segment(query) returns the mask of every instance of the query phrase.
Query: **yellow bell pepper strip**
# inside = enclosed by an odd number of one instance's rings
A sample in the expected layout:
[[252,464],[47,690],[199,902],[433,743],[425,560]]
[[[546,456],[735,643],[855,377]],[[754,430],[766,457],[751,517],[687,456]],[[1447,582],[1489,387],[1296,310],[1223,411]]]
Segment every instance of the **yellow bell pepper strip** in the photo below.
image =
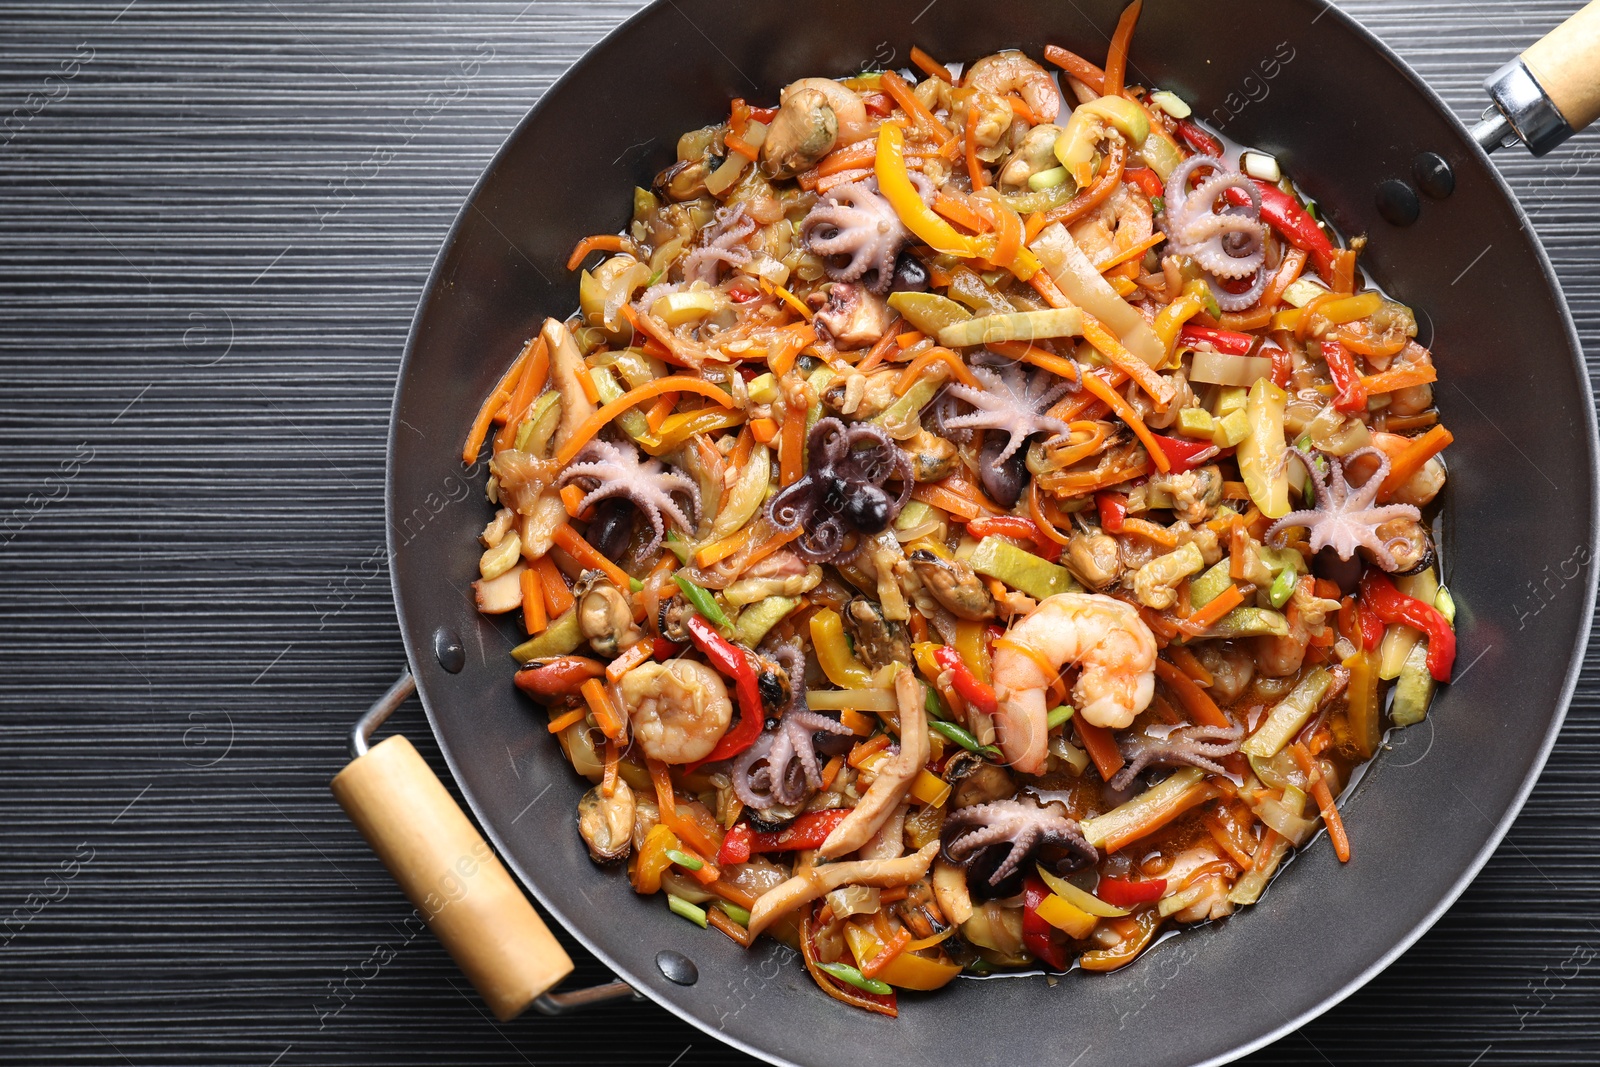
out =
[[845,689],[865,689],[873,686],[872,673],[854,655],[845,638],[841,617],[832,609],[823,609],[812,615],[810,622],[811,637],[818,661],[828,679],[835,685]]
[[[913,946],[919,943],[914,941],[907,944],[901,952],[875,970],[871,976],[892,986],[919,991],[932,991],[947,984],[962,971],[960,964],[913,955]],[[845,924],[845,937],[864,974],[869,964],[882,954],[883,950],[880,940],[854,922]]]
[[1097,921],[1095,917],[1076,907],[1059,896],[1052,893],[1046,896],[1035,909],[1039,918],[1077,940],[1085,938],[1093,931]]
[[1206,308],[1209,294],[1205,282],[1195,279],[1186,285],[1181,296],[1157,313],[1154,329],[1164,351],[1170,355],[1181,336],[1183,325]]
[[665,825],[659,823],[649,831],[639,852],[635,867],[634,887],[639,894],[649,895],[658,892],[661,887],[661,875],[674,863],[668,853],[679,849],[681,843],[675,833]]
[[1064,946],[1056,942],[1051,935],[1052,926],[1039,911],[1040,906],[1052,896],[1041,880],[1029,874],[1023,881],[1024,895],[1023,943],[1026,950],[1054,970],[1066,971],[1068,963]]
[[734,408],[733,397],[710,382],[702,379],[674,375],[656,379],[629,391],[614,401],[607,403],[581,424],[553,458],[556,468],[564,468],[572,462],[580,451],[614,418],[638,404],[667,392],[694,392],[709,398],[726,408]]
[[[997,238],[992,234],[981,237],[963,234],[925,204],[910,178],[905,158],[904,132],[899,126],[886,122],[879,130],[874,170],[881,192],[909,231],[936,251],[969,259],[993,260],[997,249]],[[1039,260],[1027,249],[1022,247],[1008,267],[1018,278],[1026,280],[1039,270]]]

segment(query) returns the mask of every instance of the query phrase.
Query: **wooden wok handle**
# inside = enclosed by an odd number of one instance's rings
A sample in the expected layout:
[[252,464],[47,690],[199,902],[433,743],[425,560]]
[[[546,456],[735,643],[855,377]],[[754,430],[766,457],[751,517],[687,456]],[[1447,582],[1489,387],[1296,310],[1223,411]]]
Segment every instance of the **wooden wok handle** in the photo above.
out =
[[1521,54],[1522,61],[1574,131],[1583,129],[1600,116],[1600,0],[1593,0]]
[[500,1021],[511,1020],[572,971],[573,963],[499,860],[410,742],[395,734],[351,761],[331,782],[332,793]]

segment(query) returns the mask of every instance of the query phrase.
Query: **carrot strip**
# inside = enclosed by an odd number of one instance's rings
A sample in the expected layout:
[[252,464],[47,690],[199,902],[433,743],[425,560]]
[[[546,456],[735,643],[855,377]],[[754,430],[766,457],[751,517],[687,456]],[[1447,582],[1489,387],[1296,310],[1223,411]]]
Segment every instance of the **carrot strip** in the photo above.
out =
[[635,251],[636,247],[633,242],[619,235],[613,234],[602,234],[587,237],[577,243],[565,266],[570,271],[576,270],[586,257],[593,251],[608,251],[612,252]]
[[1418,363],[1363,377],[1359,381],[1369,395],[1391,392],[1423,384],[1431,383],[1437,381],[1437,370],[1432,364]]
[[936,362],[943,362],[950,368],[954,377],[963,384],[973,388],[982,388],[980,384],[961,358],[949,349],[935,346],[920,354],[906,366],[895,383],[894,390],[896,396],[903,396],[930,365]]
[[799,480],[804,474],[804,450],[806,431],[806,414],[804,406],[791,404],[786,407],[785,417],[780,429],[780,486],[787,486]]
[[941,191],[937,193],[932,204],[933,210],[951,221],[975,233],[981,233],[991,229],[988,221],[962,201]]
[[1053,522],[1049,521],[1043,512],[1039,502],[1037,480],[1030,480],[1028,499],[1030,516],[1037,527],[1042,531],[1046,538],[1058,545],[1065,546],[1070,543],[1070,538],[1060,532]]
[[1453,435],[1443,425],[1436,425],[1426,433],[1410,442],[1398,456],[1394,457],[1390,472],[1380,489],[1379,498],[1387,498],[1419,471],[1431,458],[1453,442]]
[[694,558],[697,566],[704,568],[732,555],[744,547],[749,542],[755,531],[756,527],[752,524],[719,541],[708,545],[698,550]]
[[584,681],[579,689],[594,714],[597,724],[609,740],[616,741],[624,736],[625,724],[613,706],[604,684],[597,678],[591,678]]
[[[1083,389],[1108,405],[1115,414],[1126,423],[1145,446],[1151,460],[1160,472],[1165,473],[1170,470],[1170,461],[1144,422],[1123,397],[1096,374],[1086,374],[1082,380]],[[1086,315],[1085,326],[1089,321]]]
[[553,559],[546,555],[534,561],[530,569],[538,573],[546,609],[549,617],[554,618],[560,615],[573,605],[574,599],[565,581]]
[[1103,779],[1109,782],[1124,765],[1124,760],[1109,730],[1088,722],[1080,715],[1073,718],[1079,737]]
[[1123,10],[1109,46],[1102,95],[1119,97],[1123,91],[1130,45],[1136,23],[1142,7],[1142,0],[1136,0]]
[[746,425],[740,431],[733,447],[727,457],[728,469],[737,471],[742,470],[748,461],[753,449],[755,442],[753,434]]
[[907,82],[894,71],[885,71],[880,78],[880,86],[915,122],[929,133],[942,149],[947,149],[955,144],[955,138],[945,126],[916,98]]
[[1044,50],[1044,58],[1084,84],[1098,94],[1104,95],[1105,71],[1100,67],[1069,50],[1055,45],[1047,45]]
[[873,958],[861,964],[860,972],[864,978],[872,978],[880,973],[897,957],[903,952],[912,940],[909,931],[902,927],[893,937]]
[[586,494],[582,488],[576,485],[567,485],[560,490],[559,495],[570,518],[580,518],[580,506],[583,499]]
[[842,755],[835,755],[824,765],[821,775],[822,790],[826,791],[830,789],[844,765],[844,759]]
[[463,464],[469,466],[476,461],[495,414],[510,401],[515,383],[519,381],[530,359],[538,340],[536,336],[527,342],[522,351],[485,400],[474,421],[463,449],[462,458]]
[[1193,652],[1182,646],[1176,646],[1169,650],[1172,660],[1189,678],[1193,679],[1198,686],[1207,687],[1213,684],[1214,679],[1210,672],[1203,666]]
[[898,336],[895,331],[901,320],[897,318],[876,342],[857,366],[857,370],[864,373],[876,367],[887,357],[889,350],[898,343]]
[[[646,757],[646,764],[656,790],[659,810],[659,820],[704,857],[716,856],[720,843],[714,840],[692,819],[679,813],[675,794],[667,765],[657,760]],[[725,884],[718,881],[712,889],[726,899],[739,903],[722,888]],[[726,886],[730,891],[736,887]]]
[[673,411],[679,398],[677,393],[667,393],[657,398],[646,413],[646,422],[651,433],[659,433],[661,425]]
[[652,641],[640,641],[631,646],[606,667],[606,676],[608,681],[614,683],[619,682],[626,673],[650,657],[653,652]]
[[631,588],[632,577],[614,562],[605,556],[592,546],[569,525],[564,523],[557,528],[553,536],[554,543],[565,551],[587,569],[598,569],[604,572],[620,590],[626,591]]
[[1348,862],[1352,856],[1347,832],[1324,776],[1315,771],[1311,755],[1303,743],[1296,741],[1290,747],[1293,758],[1310,782],[1310,790],[1319,807],[1336,854],[1341,862]]
[[1147,251],[1166,239],[1165,233],[1156,230],[1150,237],[1115,255],[1097,266],[1097,271],[1103,274],[1116,267],[1129,262],[1141,256]]
[[1167,405],[1168,387],[1162,378],[1144,361],[1127,350],[1110,330],[1106,329],[1094,316],[1084,312],[1082,326],[1084,338],[1113,365],[1128,375],[1157,405],[1157,410],[1164,410]]
[[919,47],[912,46],[909,57],[913,65],[927,74],[953,85],[954,80],[948,67],[934,59]]
[[[1231,725],[1226,716],[1196,681],[1176,665],[1158,657],[1155,666],[1156,675],[1170,688],[1184,706],[1192,721],[1197,725],[1226,728]],[[1188,653],[1183,649],[1173,649],[1174,655],[1180,652]]]
[[548,377],[549,365],[548,347],[541,333],[532,343],[534,347],[527,365],[507,403],[507,420],[495,437],[494,448],[496,452],[509,448],[514,444],[518,427],[529,411],[533,402],[543,390]]
[[1236,607],[1243,603],[1243,595],[1236,586],[1230,585],[1227,589],[1183,621],[1180,626],[1184,633],[1194,636],[1202,635],[1213,625]]
[[1132,826],[1124,833],[1108,838],[1104,843],[1104,852],[1115,852],[1132,842],[1151,835],[1172,822],[1185,812],[1217,795],[1217,789],[1201,780],[1163,809],[1156,812],[1148,822]]
[[909,349],[926,338],[922,332],[915,330],[912,330],[896,334],[894,338],[895,345],[902,349]]
[[1124,518],[1122,528],[1124,532],[1140,536],[1156,544],[1169,549],[1177,547],[1177,538],[1167,528],[1137,517]]
[[1078,380],[1078,368],[1071,360],[1055,355],[1024,341],[1008,341],[1006,342],[991,342],[984,346],[992,351],[1046,370],[1070,381]]
[[615,400],[603,406],[587,419],[558,451],[554,458],[557,468],[565,468],[576,456],[612,419],[640,403],[671,391],[693,392],[708,397],[727,409],[735,406],[731,396],[713,384],[704,380],[680,375],[674,375],[656,379],[630,390]]
[[964,522],[977,518],[984,513],[976,505],[937,485],[925,483],[919,483],[913,487],[911,495],[913,499],[948,512]]
[[607,739],[605,747],[605,757],[603,767],[603,776],[600,788],[603,796],[609,797],[614,794],[617,780],[621,754],[621,747],[615,740]]
[[1071,306],[1071,303],[1059,289],[1046,271],[1042,269],[1037,271],[1028,279],[1030,284],[1045,300],[1053,308],[1063,308]]
[[760,418],[749,421],[748,425],[755,441],[762,444],[768,444],[778,433],[778,424],[770,418]]
[[540,577],[533,568],[524,569],[519,579],[522,594],[522,601],[526,634],[532,636],[542,632],[549,623],[542,594]]
[[552,734],[559,733],[585,718],[589,713],[589,709],[586,705],[571,710],[550,721],[548,725],[548,732]]
[[1045,212],[1040,211],[1030,214],[1025,221],[1024,244],[1031,245],[1045,227],[1050,223]]
[[747,929],[739,925],[718,907],[706,908],[706,917],[708,926],[717,929],[742,947],[747,948],[752,944],[752,940]]
[[986,175],[976,154],[977,148],[976,138],[977,118],[977,106],[973,104],[967,108],[964,138],[965,160],[972,190],[976,191],[985,187],[987,183]]

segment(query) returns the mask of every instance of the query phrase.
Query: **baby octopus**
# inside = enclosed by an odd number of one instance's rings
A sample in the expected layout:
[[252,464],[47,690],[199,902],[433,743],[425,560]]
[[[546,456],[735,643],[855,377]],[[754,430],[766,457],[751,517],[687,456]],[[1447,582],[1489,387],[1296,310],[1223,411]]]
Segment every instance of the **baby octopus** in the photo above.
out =
[[[1171,251],[1192,256],[1204,270],[1219,279],[1236,280],[1255,274],[1250,288],[1242,293],[1231,293],[1212,282],[1211,287],[1220,307],[1226,311],[1240,311],[1256,303],[1268,282],[1268,272],[1263,269],[1267,228],[1260,220],[1261,194],[1252,181],[1213,156],[1193,156],[1174,169],[1166,185],[1166,231]],[[1227,192],[1237,190],[1249,198],[1246,205],[1227,204],[1220,212],[1215,210],[1217,202]],[[1213,173],[1192,191],[1189,187],[1190,177],[1203,168]]]
[[[823,258],[827,274],[835,281],[857,281],[873,273],[869,288],[878,293],[886,292],[893,282],[896,257],[909,235],[890,202],[878,193],[875,179],[870,178],[837,186],[824,195],[801,222],[800,236],[807,250]],[[932,186],[920,173],[912,172],[911,177],[926,199],[931,199]]]
[[[910,460],[881,427],[869,424],[846,425],[834,417],[820,419],[811,430],[807,442],[808,471],[802,478],[773,496],[769,504],[769,519],[780,534],[803,530],[794,544],[795,551],[810,563],[828,563],[841,551],[847,532],[878,533],[897,517],[909,498],[913,483]],[[883,487],[893,480],[901,484],[895,495]]]
[[1060,381],[1053,386],[1041,385],[1052,377],[1046,372],[1039,372],[1031,378],[1018,366],[1014,365],[999,372],[975,366],[971,371],[984,388],[978,389],[959,384],[947,387],[946,394],[971,404],[976,410],[968,414],[945,418],[943,425],[951,429],[990,429],[1004,431],[1009,435],[1008,442],[995,458],[994,463],[1004,463],[1032,434],[1043,432],[1058,436],[1068,433],[1067,424],[1046,414],[1050,408],[1069,388],[1068,383]]
[[978,863],[981,853],[993,847],[1007,850],[987,878],[988,886],[995,887],[1016,872],[1029,854],[1046,845],[1063,846],[1076,855],[1091,862],[1098,860],[1098,853],[1084,838],[1078,823],[1068,815],[1065,805],[1058,801],[1042,804],[1031,798],[998,800],[956,810],[947,817],[942,833],[944,857],[951,863],[970,868]]
[[1243,735],[1243,728],[1235,724],[1227,728],[1203,725],[1194,725],[1175,729],[1162,738],[1145,732],[1128,733],[1119,741],[1119,748],[1127,763],[1121,771],[1112,778],[1110,785],[1119,790],[1128,788],[1142,771],[1151,766],[1191,765],[1214,774],[1226,774],[1225,769],[1216,761],[1237,751]]
[[775,727],[767,729],[750,748],[736,758],[731,769],[733,789],[741,802],[756,810],[798,805],[822,786],[821,765],[816,748],[816,733],[847,735],[851,731],[836,720],[805,707],[804,655],[797,647],[785,646],[775,652],[772,657],[787,670],[790,682],[790,702]]
[[1379,526],[1396,519],[1420,520],[1420,509],[1408,504],[1374,505],[1378,493],[1390,470],[1390,459],[1381,450],[1369,447],[1352,452],[1347,458],[1352,461],[1364,455],[1376,455],[1378,468],[1359,489],[1352,489],[1346,480],[1342,464],[1338,457],[1326,457],[1331,477],[1324,476],[1312,457],[1298,449],[1291,449],[1309,471],[1315,488],[1313,509],[1295,511],[1281,518],[1266,531],[1266,540],[1279,547],[1284,544],[1290,527],[1303,526],[1308,529],[1311,548],[1316,551],[1331,547],[1343,560],[1351,560],[1358,547],[1366,547],[1384,570],[1392,572],[1403,569],[1390,546],[1378,533]]
[[[595,484],[577,508],[580,512],[603,500],[621,498],[632,502],[651,523],[653,534],[643,554],[648,556],[657,550],[665,534],[664,515],[683,531],[690,532],[695,528],[689,516],[700,511],[699,487],[688,476],[668,468],[656,458],[641,462],[640,454],[632,444],[619,445],[597,439],[585,448],[583,460],[568,467],[560,479],[563,485],[581,480]],[[689,499],[690,513],[686,514],[673,496],[679,492]]]

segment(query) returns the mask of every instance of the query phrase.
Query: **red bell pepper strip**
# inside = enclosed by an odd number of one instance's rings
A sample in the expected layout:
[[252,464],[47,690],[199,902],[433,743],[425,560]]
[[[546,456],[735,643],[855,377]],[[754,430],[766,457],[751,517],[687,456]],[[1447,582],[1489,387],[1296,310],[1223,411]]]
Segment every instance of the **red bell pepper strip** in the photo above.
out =
[[1201,326],[1185,325],[1180,332],[1180,343],[1193,347],[1201,343],[1209,343],[1219,352],[1234,355],[1248,355],[1256,340],[1252,335],[1214,328]]
[[1164,184],[1159,176],[1153,169],[1146,167],[1124,169],[1123,179],[1126,183],[1136,186],[1150,198],[1164,196]]
[[1361,636],[1362,647],[1366,651],[1372,651],[1378,648],[1385,631],[1385,623],[1374,611],[1358,609],[1356,613]]
[[1449,622],[1432,606],[1400,592],[1389,577],[1381,572],[1369,569],[1361,580],[1360,597],[1363,619],[1370,613],[1385,623],[1409,625],[1424,632],[1428,639],[1426,662],[1430,673],[1437,682],[1449,682],[1456,653],[1456,636]]
[[1221,451],[1210,441],[1184,439],[1152,434],[1154,440],[1168,458],[1172,473],[1182,473],[1203,465]]
[[1127,498],[1125,494],[1114,492],[1099,492],[1094,495],[1102,530],[1111,534],[1120,533],[1123,528],[1123,523],[1127,516]]
[[955,649],[948,646],[942,646],[934,651],[934,658],[939,667],[950,674],[950,685],[962,699],[985,714],[993,715],[997,709],[997,701],[993,688],[975,677]]
[[1333,405],[1339,412],[1350,413],[1365,411],[1367,406],[1367,391],[1361,380],[1361,375],[1349,350],[1337,342],[1325,340],[1320,343],[1321,353],[1328,367],[1336,392]]
[[752,853],[753,832],[747,823],[740,822],[730,827],[723,840],[716,857],[716,863],[719,867],[748,861]]
[[[1293,245],[1309,253],[1319,273],[1325,281],[1333,282],[1334,260],[1336,251],[1327,235],[1294,196],[1282,190],[1275,184],[1254,178],[1262,198],[1261,217]],[[1243,205],[1248,199],[1242,190],[1233,189],[1225,191],[1225,197],[1234,205]]]
[[1061,546],[1050,540],[1031,519],[1013,515],[979,516],[966,524],[967,531],[976,538],[998,535],[1032,542],[1036,548],[1035,554],[1053,562],[1059,559]]
[[656,661],[666,661],[683,652],[687,646],[670,641],[662,637],[655,637],[653,641],[652,655]]
[[773,852],[795,851],[819,848],[836,827],[848,816],[850,809],[827,809],[801,815],[781,831],[751,833],[749,847],[750,854]]
[[1111,877],[1101,877],[1095,893],[1101,900],[1118,907],[1129,907],[1158,900],[1164,894],[1167,884],[1165,879],[1134,880]]
[[1049,894],[1049,890],[1037,875],[1029,875],[1024,880],[1023,944],[1027,951],[1055,970],[1066,971],[1068,963],[1064,946],[1055,942],[1052,937],[1053,927],[1037,915],[1037,909]]
[[739,721],[727,731],[705,758],[693,764],[692,768],[736,755],[754,743],[763,729],[765,716],[755,672],[745,651],[719,634],[713,624],[698,614],[688,614],[685,620],[691,639],[718,671],[734,679],[740,714]]
[[1271,359],[1272,363],[1271,381],[1280,388],[1287,390],[1291,382],[1293,367],[1292,358],[1288,350],[1278,347],[1268,348],[1264,347],[1259,354]]
[[1177,122],[1176,129],[1180,137],[1196,152],[1221,158],[1224,152],[1224,147],[1220,141],[1205,131],[1190,119],[1184,119]]

